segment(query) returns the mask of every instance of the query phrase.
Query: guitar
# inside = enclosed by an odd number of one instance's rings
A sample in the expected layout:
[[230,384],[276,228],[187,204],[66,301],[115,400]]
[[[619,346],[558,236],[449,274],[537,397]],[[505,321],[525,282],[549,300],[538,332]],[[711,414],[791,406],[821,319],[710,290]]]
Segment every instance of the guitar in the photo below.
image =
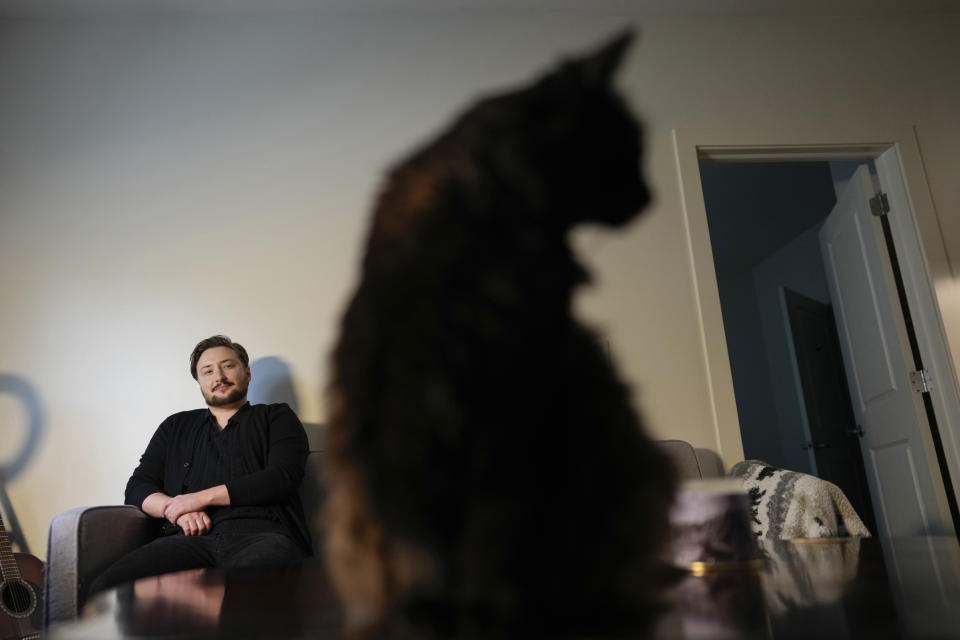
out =
[[0,640],[39,640],[43,624],[40,589],[43,579],[43,566],[41,561],[34,556],[22,553],[13,553],[10,540],[0,515]]

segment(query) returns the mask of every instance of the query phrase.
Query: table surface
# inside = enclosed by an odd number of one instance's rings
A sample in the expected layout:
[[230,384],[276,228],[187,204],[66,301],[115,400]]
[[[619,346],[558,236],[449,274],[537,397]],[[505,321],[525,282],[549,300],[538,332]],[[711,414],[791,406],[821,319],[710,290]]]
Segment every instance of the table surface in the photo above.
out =
[[[686,577],[670,592],[672,607],[657,623],[656,638],[960,638],[960,549],[956,538],[911,538],[765,542],[766,561],[762,571],[733,571]],[[332,638],[340,636],[341,614],[321,566],[308,564],[297,569],[262,571],[235,571],[197,570],[144,579],[98,596],[86,605],[80,620],[52,629],[48,636],[56,639],[162,637],[209,637]]]

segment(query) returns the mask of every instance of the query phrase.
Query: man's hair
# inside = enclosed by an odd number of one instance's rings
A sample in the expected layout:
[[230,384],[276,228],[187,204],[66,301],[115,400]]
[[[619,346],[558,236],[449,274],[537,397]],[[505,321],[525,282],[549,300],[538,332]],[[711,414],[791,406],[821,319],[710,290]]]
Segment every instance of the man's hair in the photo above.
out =
[[215,335],[199,342],[193,350],[190,357],[190,370],[192,377],[196,380],[198,379],[197,368],[198,361],[205,350],[215,347],[226,347],[234,351],[234,352],[245,368],[249,366],[249,357],[244,347],[238,343],[232,341],[229,337],[222,335]]

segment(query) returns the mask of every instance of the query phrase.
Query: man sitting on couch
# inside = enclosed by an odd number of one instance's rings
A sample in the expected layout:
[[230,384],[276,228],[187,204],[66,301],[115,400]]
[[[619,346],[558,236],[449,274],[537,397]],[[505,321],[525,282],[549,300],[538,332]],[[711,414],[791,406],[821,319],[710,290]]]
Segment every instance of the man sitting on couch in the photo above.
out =
[[299,495],[308,453],[307,437],[299,420],[287,404],[249,405],[246,394],[251,377],[246,349],[219,334],[198,343],[190,357],[190,372],[198,384],[208,408],[175,413],[158,427],[127,484],[124,503],[140,507],[147,515],[164,520],[160,537],[120,558],[91,584],[90,594],[140,578],[184,569],[282,566],[293,564],[312,554],[312,546]]

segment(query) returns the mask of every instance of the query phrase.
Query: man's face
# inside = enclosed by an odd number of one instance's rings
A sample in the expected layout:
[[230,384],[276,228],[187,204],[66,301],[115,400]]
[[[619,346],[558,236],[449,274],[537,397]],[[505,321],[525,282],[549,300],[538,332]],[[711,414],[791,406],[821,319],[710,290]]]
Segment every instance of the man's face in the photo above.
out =
[[203,352],[197,362],[197,372],[200,388],[207,405],[213,407],[218,407],[240,402],[245,400],[250,379],[250,370],[242,364],[233,350],[227,347],[219,346],[210,348]]

